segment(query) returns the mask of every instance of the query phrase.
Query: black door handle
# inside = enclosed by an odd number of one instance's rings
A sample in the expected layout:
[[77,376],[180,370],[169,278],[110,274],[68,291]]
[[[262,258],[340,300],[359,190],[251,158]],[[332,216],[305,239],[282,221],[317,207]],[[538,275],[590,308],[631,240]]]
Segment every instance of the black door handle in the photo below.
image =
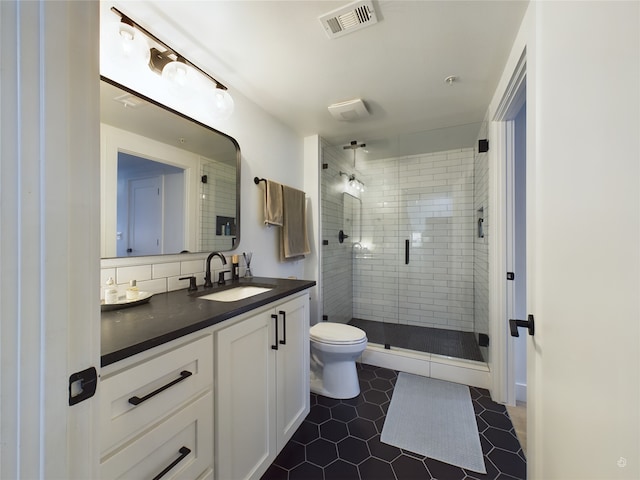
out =
[[410,243],[409,239],[406,239],[405,242],[405,264],[408,265],[410,260],[409,253]]
[[528,329],[529,335],[533,336],[535,332],[534,325],[534,315],[529,314],[526,321],[525,320],[509,319],[510,332],[511,336],[515,337],[519,337],[518,327],[523,327]]
[[279,310],[279,314],[282,315],[283,323],[283,339],[278,341],[280,342],[279,343],[283,345],[286,345],[286,312],[281,310],[280,312]]
[[278,342],[279,338],[278,327],[278,316],[272,313],[271,318],[275,320],[275,343],[270,347],[274,350],[278,350]]
[[340,230],[338,235],[339,243],[343,243],[345,239],[349,238],[349,235],[345,234],[343,230]]

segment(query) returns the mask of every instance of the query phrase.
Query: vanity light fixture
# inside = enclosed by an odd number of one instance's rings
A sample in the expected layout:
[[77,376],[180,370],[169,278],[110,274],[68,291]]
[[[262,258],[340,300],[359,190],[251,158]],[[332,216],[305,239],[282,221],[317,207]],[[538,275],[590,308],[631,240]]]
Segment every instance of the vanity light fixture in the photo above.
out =
[[[116,8],[112,6],[111,10],[120,17],[120,25],[119,32],[121,39],[123,54],[132,60],[145,62],[152,71],[162,76],[178,96],[202,94],[210,99],[210,107],[212,116],[221,119],[226,119],[232,114],[234,107],[234,102],[226,86],[190,61]],[[147,39],[156,45],[150,48]],[[146,40],[142,35],[147,36]]]

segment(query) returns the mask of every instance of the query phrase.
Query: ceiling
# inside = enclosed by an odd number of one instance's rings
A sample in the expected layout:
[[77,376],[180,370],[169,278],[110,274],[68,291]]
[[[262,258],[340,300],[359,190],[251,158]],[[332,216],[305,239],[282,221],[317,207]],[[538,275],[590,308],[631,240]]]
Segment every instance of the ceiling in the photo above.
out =
[[[502,71],[528,3],[516,0],[506,1],[436,1],[372,0],[378,23],[334,39],[328,38],[317,17],[352,2],[346,1],[250,1],[242,0],[186,1],[109,1],[175,49],[228,86],[231,93],[240,92],[302,136],[318,134],[334,145],[348,144],[352,140],[404,154],[423,149],[425,140],[431,143],[431,150],[444,149],[452,142],[459,147],[473,144]],[[327,106],[360,97],[371,115],[355,121],[340,121],[331,116]],[[444,79],[452,74],[457,78],[450,86]]]

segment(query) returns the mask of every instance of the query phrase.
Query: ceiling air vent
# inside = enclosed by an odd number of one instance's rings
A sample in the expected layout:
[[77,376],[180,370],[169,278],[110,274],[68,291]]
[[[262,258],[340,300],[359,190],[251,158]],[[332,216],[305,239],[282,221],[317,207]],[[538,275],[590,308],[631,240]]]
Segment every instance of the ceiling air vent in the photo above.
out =
[[336,38],[368,26],[377,23],[377,18],[371,1],[356,1],[338,9],[332,11],[318,18],[319,19],[326,33],[329,38]]
[[113,100],[122,104],[126,107],[131,108],[136,108],[141,107],[146,105],[147,103],[146,101],[131,94],[127,93],[128,94],[121,95],[113,98]]

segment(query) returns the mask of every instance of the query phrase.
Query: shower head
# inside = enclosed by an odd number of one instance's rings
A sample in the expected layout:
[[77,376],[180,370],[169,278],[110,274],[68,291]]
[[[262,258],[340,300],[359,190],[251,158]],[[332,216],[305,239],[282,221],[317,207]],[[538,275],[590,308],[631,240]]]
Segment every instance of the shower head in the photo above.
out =
[[349,145],[343,146],[343,149],[350,149],[354,150],[354,154],[358,148],[362,148],[366,147],[366,144],[365,143],[359,144],[358,143],[356,140],[352,140]]
[[349,145],[343,146],[343,149],[348,150],[346,149],[351,149],[353,152],[353,159],[354,167],[355,169],[356,163],[356,151],[357,149],[366,147],[365,143],[358,144],[357,140],[352,140]]

